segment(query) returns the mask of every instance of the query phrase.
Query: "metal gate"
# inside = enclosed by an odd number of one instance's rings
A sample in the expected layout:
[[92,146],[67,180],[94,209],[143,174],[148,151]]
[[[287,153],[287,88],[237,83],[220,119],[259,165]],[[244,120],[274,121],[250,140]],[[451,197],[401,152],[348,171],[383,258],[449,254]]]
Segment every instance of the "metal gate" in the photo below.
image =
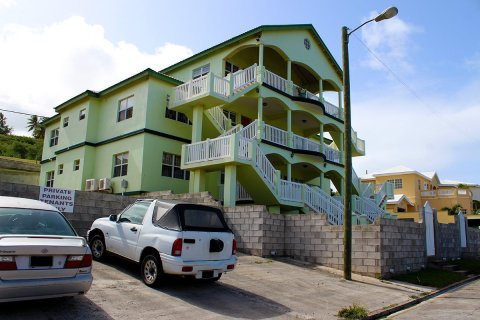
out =
[[460,238],[460,247],[463,248],[467,247],[466,230],[466,220],[464,215],[462,214],[464,213],[459,213],[458,215],[458,219]]
[[434,256],[435,254],[435,244],[434,225],[434,221],[433,210],[427,200],[423,208],[424,222],[426,230],[426,250],[427,256]]

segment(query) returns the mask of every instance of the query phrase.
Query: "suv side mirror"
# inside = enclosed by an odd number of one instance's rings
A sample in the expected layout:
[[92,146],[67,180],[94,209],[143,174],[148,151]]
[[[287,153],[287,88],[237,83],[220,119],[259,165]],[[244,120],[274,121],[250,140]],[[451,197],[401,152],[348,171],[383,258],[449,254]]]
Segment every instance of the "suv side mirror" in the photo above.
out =
[[112,221],[116,222],[117,220],[117,215],[116,214],[112,214],[109,216],[109,220]]

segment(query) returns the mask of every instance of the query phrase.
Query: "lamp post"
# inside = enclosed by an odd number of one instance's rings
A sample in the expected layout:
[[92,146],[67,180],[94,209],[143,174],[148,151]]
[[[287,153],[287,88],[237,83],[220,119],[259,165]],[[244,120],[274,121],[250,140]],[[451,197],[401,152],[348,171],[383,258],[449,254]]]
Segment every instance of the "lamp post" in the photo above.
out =
[[342,27],[342,51],[343,73],[343,81],[344,93],[343,97],[344,107],[344,124],[345,128],[344,139],[344,189],[344,278],[351,281],[351,268],[352,246],[352,173],[353,169],[352,165],[351,130],[351,117],[350,94],[349,60],[348,49],[349,36],[354,32],[368,23],[373,21],[377,22],[397,16],[398,10],[396,7],[390,7],[374,18],[365,22],[351,31],[345,26]]

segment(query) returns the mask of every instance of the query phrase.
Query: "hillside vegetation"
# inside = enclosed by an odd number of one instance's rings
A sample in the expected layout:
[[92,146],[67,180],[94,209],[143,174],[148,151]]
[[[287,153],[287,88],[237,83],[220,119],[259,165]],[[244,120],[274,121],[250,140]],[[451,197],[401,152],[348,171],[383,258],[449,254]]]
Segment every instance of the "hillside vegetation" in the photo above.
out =
[[0,134],[0,156],[34,160],[41,160],[43,141],[42,139],[37,139],[29,137],[22,136],[8,135]]

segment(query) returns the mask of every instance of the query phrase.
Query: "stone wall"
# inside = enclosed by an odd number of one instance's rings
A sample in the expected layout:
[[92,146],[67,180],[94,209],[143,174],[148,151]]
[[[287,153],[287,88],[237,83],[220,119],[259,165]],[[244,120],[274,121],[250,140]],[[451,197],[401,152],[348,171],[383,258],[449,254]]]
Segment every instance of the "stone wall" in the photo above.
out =
[[[240,252],[261,256],[290,256],[296,259],[343,270],[343,226],[328,225],[325,215],[309,214],[286,215],[270,214],[264,205],[246,205],[232,208],[224,208],[226,220],[234,232],[237,240],[237,247]],[[388,277],[392,273],[400,273],[417,270],[425,266],[427,261],[425,251],[425,227],[423,223],[385,219],[380,219],[369,225],[356,225],[352,227],[352,271],[363,275]],[[92,192],[75,191],[75,202],[74,213],[64,214],[83,237],[95,219],[119,212],[137,199],[132,197]],[[437,258],[458,258],[462,255],[479,258],[480,254],[480,230],[471,228],[467,229],[467,248],[459,248],[459,230],[457,224],[439,225],[435,219],[436,250]],[[188,194],[176,194],[167,191],[143,194],[141,198],[152,198],[183,201],[206,204],[221,207],[219,203],[207,192]],[[35,186],[0,182],[0,195],[39,199],[39,187]]]

